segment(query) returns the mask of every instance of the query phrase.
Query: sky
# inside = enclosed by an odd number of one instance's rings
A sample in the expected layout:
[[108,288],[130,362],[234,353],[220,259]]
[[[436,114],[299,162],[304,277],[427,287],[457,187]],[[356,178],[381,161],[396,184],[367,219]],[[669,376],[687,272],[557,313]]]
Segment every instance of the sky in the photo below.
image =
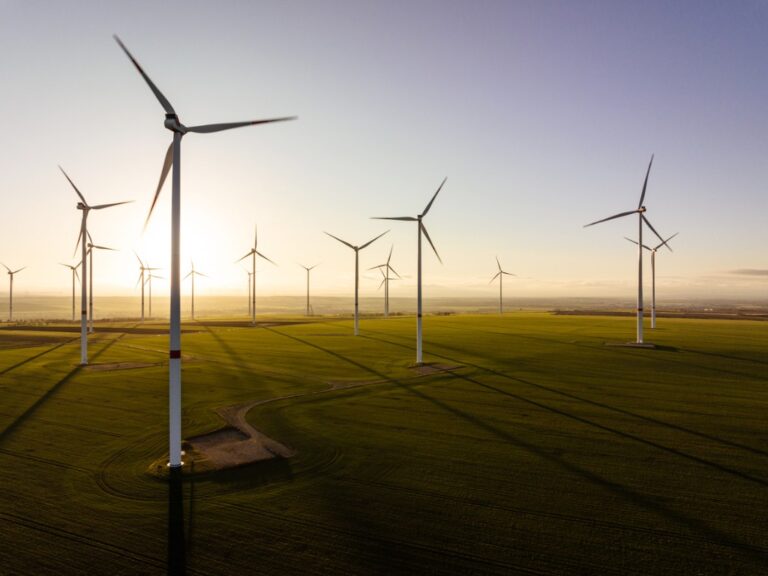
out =
[[[314,294],[347,295],[354,289],[354,252],[322,233],[326,231],[358,245],[390,229],[389,233],[361,253],[362,295],[376,295],[378,276],[366,268],[382,263],[393,245],[392,265],[405,279],[392,286],[392,296],[415,296],[416,225],[373,220],[373,216],[410,216],[421,212],[445,176],[448,180],[424,222],[444,262],[424,252],[425,296],[495,296],[496,255],[515,277],[504,284],[507,296],[632,297],[636,291],[637,250],[623,236],[637,238],[637,219],[623,218],[585,229],[586,223],[636,207],[651,154],[656,154],[646,196],[647,216],[661,235],[680,234],[657,260],[657,289],[672,298],[768,298],[768,115],[764,112],[768,96],[768,2],[648,1],[323,1],[111,2],[0,0],[0,104],[4,129],[0,144],[0,261],[13,269],[27,266],[15,279],[15,294],[69,294],[70,272],[58,263],[72,263],[80,222],[76,195],[57,168],[61,164],[92,205],[133,199],[134,203],[92,213],[88,225],[95,242],[119,250],[96,253],[95,283],[103,294],[138,294],[135,251],[167,277],[170,245],[170,176],[146,232],[142,231],[171,134],[163,127],[164,111],[111,36],[117,33],[188,125],[296,115],[299,120],[207,135],[187,134],[182,145],[182,275],[193,261],[207,276],[196,283],[198,294],[237,294],[246,290],[245,263],[234,262],[249,250],[258,224],[259,250],[277,263],[258,262],[258,290],[261,295],[302,294],[305,265],[320,264],[313,273]],[[7,283],[0,278],[0,299],[7,294]]]

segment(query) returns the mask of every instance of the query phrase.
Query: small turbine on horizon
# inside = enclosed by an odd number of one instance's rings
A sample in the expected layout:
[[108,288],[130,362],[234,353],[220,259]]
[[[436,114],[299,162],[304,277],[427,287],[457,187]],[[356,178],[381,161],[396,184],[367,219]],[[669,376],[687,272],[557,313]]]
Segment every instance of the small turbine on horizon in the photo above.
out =
[[496,257],[498,271],[491,279],[489,282],[490,285],[498,276],[499,280],[499,314],[503,314],[503,275],[517,276],[515,274],[504,271],[501,266],[497,255]]
[[75,305],[76,299],[75,295],[76,293],[75,289],[76,279],[79,280],[79,276],[77,270],[81,263],[79,262],[74,266],[69,264],[61,263],[59,264],[71,270],[72,274],[72,321],[75,322],[76,307]]
[[134,253],[140,265],[140,273],[136,285],[141,285],[141,322],[145,321],[145,288],[147,277],[146,272],[150,273],[155,270],[158,270],[159,268],[147,267],[135,251]]
[[152,317],[152,279],[166,279],[161,276],[155,275],[150,272],[148,276],[146,281],[148,286],[148,315],[151,320]]
[[191,317],[194,321],[195,317],[195,276],[209,277],[205,274],[195,270],[194,264],[195,263],[191,262],[191,271],[183,278],[185,279],[191,277]]
[[417,222],[418,228],[417,255],[417,331],[416,356],[416,365],[423,365],[422,340],[422,234],[425,236],[436,256],[442,265],[442,261],[423,223],[423,219],[427,214],[446,181],[447,176],[442,182],[425,208],[423,212],[415,217],[408,216],[398,217],[374,217],[374,219],[379,219]]
[[88,361],[87,344],[87,334],[88,328],[87,323],[87,284],[86,280],[88,277],[87,246],[87,218],[91,210],[99,210],[129,203],[125,201],[121,202],[90,206],[86,201],[82,194],[60,165],[59,168],[62,173],[75,191],[80,200],[77,204],[77,209],[82,211],[81,228],[75,248],[76,253],[78,246],[81,246],[81,269],[82,273],[81,292],[81,365],[87,365]]
[[[652,285],[651,329],[656,329],[656,296],[655,273],[655,259],[658,249],[665,245],[671,252],[672,250],[668,243],[671,239],[678,235],[678,233],[676,233],[652,248],[642,244],[642,248],[651,252]],[[625,239],[637,245],[638,242],[627,237]]]
[[255,305],[256,301],[256,257],[258,256],[271,263],[276,266],[276,263],[258,251],[258,240],[257,229],[255,225],[254,245],[247,254],[236,261],[236,263],[242,261],[250,256],[252,259],[252,269],[249,274],[249,278],[251,282],[249,293],[251,300],[250,299],[249,313],[251,316],[251,322],[254,326],[256,322],[256,309]]
[[325,234],[354,250],[355,254],[355,285],[354,308],[354,334],[355,336],[359,335],[359,299],[358,295],[359,291],[359,251],[367,247],[381,237],[389,232],[389,229],[361,246],[355,246],[327,232]]
[[652,154],[646,174],[641,194],[640,200],[636,209],[624,212],[584,225],[585,228],[593,225],[629,215],[638,214],[638,280],[637,313],[636,344],[641,345],[643,344],[643,265],[643,251],[642,242],[643,224],[647,225],[650,229],[659,239],[665,246],[665,241],[654,228],[645,216],[646,208],[643,204],[646,192],[649,175],[654,158]]
[[306,311],[305,315],[308,317],[312,315],[311,311],[310,298],[310,274],[311,270],[318,266],[318,264],[309,267],[299,264],[299,265],[306,270]]
[[13,271],[4,264],[2,264],[6,269],[9,276],[9,318],[9,322],[13,322],[13,284],[15,274],[19,273],[27,267],[23,267],[14,271]]
[[88,243],[87,246],[87,253],[89,257],[89,264],[90,268],[89,273],[89,316],[88,314],[89,322],[89,333],[94,333],[93,293],[93,278],[94,274],[93,255],[93,249],[115,251],[115,249],[103,246],[93,244],[91,236],[89,232],[87,232]]
[[[390,272],[394,273],[399,280],[401,277],[390,264],[393,250],[393,246],[392,244],[388,256],[385,263],[369,268],[369,270],[378,269],[380,270],[383,276],[382,284],[385,290],[384,317],[388,319],[389,313],[389,281],[395,279],[394,277],[390,277]],[[380,290],[381,285],[379,287]]]

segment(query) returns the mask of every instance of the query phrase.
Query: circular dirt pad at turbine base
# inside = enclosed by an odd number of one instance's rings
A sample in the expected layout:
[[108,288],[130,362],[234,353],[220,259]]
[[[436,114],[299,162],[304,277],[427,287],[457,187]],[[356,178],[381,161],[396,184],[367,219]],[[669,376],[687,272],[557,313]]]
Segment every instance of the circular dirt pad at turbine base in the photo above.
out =
[[250,435],[235,427],[226,427],[216,431],[187,439],[185,459],[194,460],[196,472],[203,472],[233,468],[260,461],[276,458],[288,458],[294,455],[295,451],[253,429],[249,430]]

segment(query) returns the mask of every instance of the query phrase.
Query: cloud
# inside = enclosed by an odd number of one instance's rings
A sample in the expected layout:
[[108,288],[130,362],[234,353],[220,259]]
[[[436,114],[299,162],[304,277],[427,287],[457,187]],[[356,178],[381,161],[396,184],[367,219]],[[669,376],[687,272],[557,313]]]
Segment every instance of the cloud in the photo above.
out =
[[748,276],[768,276],[768,269],[739,269],[730,271],[731,274],[743,275]]

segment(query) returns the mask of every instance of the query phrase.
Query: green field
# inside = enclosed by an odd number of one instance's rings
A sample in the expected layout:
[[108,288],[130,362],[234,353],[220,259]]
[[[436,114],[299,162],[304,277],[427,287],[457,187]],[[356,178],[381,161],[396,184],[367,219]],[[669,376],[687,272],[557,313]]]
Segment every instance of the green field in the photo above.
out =
[[[768,322],[664,319],[648,338],[660,345],[652,351],[604,345],[634,338],[632,318],[514,313],[503,316],[432,316],[425,318],[425,361],[458,370],[422,375],[414,370],[414,318],[362,319],[362,336],[353,338],[351,321],[339,320],[250,328],[188,323],[183,337],[184,437],[212,431],[223,425],[214,408],[272,397],[248,413],[250,424],[297,451],[295,457],[258,463],[235,470],[187,477],[183,484],[183,515],[169,512],[169,484],[146,471],[167,449],[167,335],[131,333],[129,322],[92,337],[91,362],[105,368],[121,363],[141,363],[146,367],[110,370],[79,367],[77,333],[0,329],[0,574],[163,574],[183,556],[188,574],[767,574],[768,562]],[[349,389],[330,389],[338,384],[360,384]]]

